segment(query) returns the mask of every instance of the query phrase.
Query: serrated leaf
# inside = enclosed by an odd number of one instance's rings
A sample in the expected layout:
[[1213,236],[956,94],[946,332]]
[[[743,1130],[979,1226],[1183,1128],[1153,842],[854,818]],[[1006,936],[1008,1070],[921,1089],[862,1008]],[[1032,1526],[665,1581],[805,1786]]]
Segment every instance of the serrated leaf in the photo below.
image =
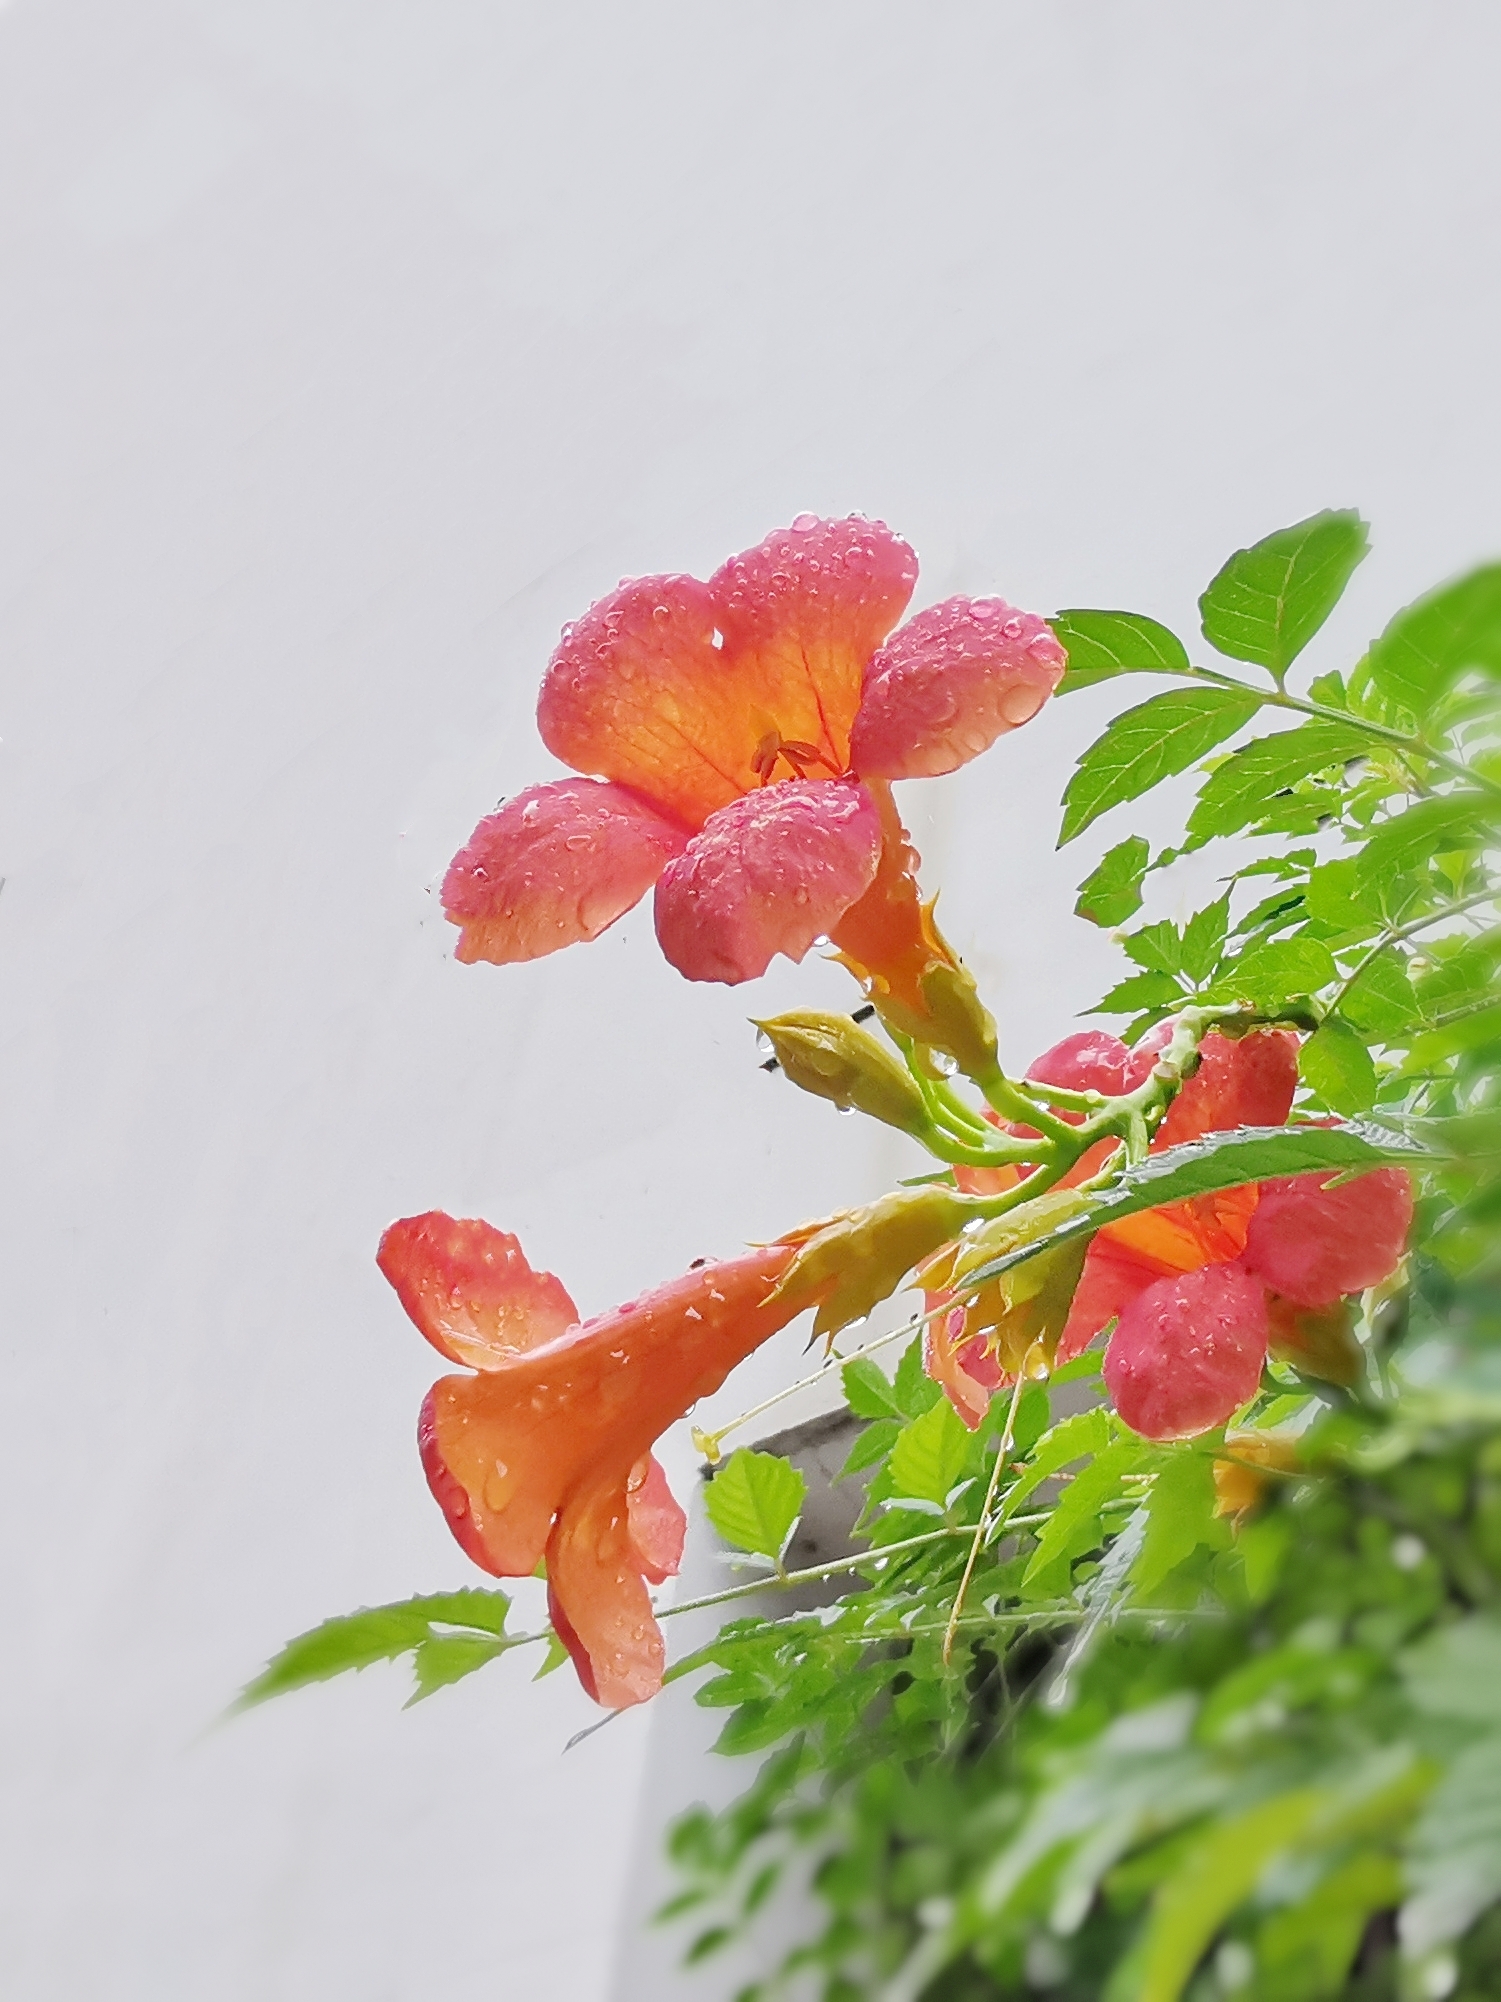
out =
[[1007,1517],[1016,1513],[1024,1501],[1047,1479],[1076,1460],[1103,1452],[1117,1434],[1117,1422],[1103,1406],[1097,1405],[1062,1420],[1043,1436],[1007,1493],[1002,1514]]
[[1378,693],[1422,721],[1433,704],[1466,669],[1477,668],[1501,676],[1501,564],[1489,564],[1432,591],[1398,613],[1371,647],[1363,665]]
[[835,1484],[867,1469],[886,1457],[902,1429],[901,1420],[893,1418],[876,1420],[867,1424],[856,1438],[843,1465],[834,1479]]
[[1335,1126],[1243,1127],[1164,1150],[1125,1172],[1118,1183],[1081,1213],[1042,1237],[1002,1255],[966,1277],[966,1290],[984,1283],[1049,1248],[1092,1233],[1105,1224],[1142,1211],[1248,1183],[1324,1170],[1358,1172],[1392,1163],[1416,1167],[1432,1158],[1428,1151],[1400,1135],[1373,1125],[1344,1124]]
[[493,1638],[477,1634],[445,1634],[423,1641],[414,1653],[415,1689],[406,1706],[411,1707],[442,1688],[450,1685],[477,1671],[505,1652],[510,1644],[504,1638]]
[[1098,1539],[1096,1520],[1101,1506],[1121,1493],[1122,1476],[1140,1465],[1151,1449],[1135,1438],[1118,1438],[1107,1446],[1067,1485],[1039,1534],[1037,1546],[1025,1569],[1023,1583],[1050,1592],[1067,1590],[1067,1580],[1056,1575],[1072,1558],[1084,1554]]
[[1204,1454],[1186,1453],[1169,1458],[1156,1475],[1146,1504],[1148,1519],[1142,1548],[1132,1568],[1132,1582],[1143,1596],[1151,1594],[1164,1578],[1202,1544],[1214,1539],[1217,1529],[1214,1512],[1216,1497],[1212,1460]]
[[1063,796],[1064,813],[1058,845],[1071,841],[1105,811],[1143,795],[1162,780],[1185,770],[1249,722],[1260,706],[1259,696],[1208,687],[1168,691],[1118,716],[1080,758]]
[[908,1418],[914,1418],[930,1409],[942,1396],[942,1392],[926,1370],[923,1351],[923,1339],[919,1334],[904,1350],[893,1379],[893,1389],[900,1414]]
[[889,1470],[894,1494],[943,1505],[962,1472],[967,1458],[970,1440],[968,1432],[946,1398],[941,1398],[902,1431],[891,1452]]
[[1379,905],[1367,902],[1362,894],[1356,857],[1350,856],[1324,863],[1311,870],[1307,880],[1306,899],[1310,916],[1338,931],[1373,929],[1379,922]]
[[1367,526],[1353,510],[1325,510],[1233,554],[1199,600],[1204,635],[1221,653],[1282,673],[1327,619],[1368,548]]
[[1081,886],[1075,908],[1076,914],[1100,926],[1113,926],[1124,922],[1140,908],[1142,901],[1142,882],[1148,867],[1150,851],[1147,841],[1139,836],[1131,836],[1110,849],[1096,868]]
[[1474,792],[1459,792],[1422,800],[1373,829],[1356,858],[1358,883],[1361,887],[1381,884],[1422,869],[1433,856],[1483,838],[1495,815],[1495,803]]
[[1247,1000],[1265,1011],[1275,1010],[1294,996],[1313,994],[1337,978],[1337,969],[1329,949],[1318,940],[1303,937],[1268,942],[1252,949],[1227,968],[1216,982],[1216,990]]
[[1183,931],[1179,953],[1179,969],[1196,985],[1202,985],[1209,977],[1221,958],[1229,919],[1230,901],[1228,894],[1193,915]]
[[1408,1030],[1419,1017],[1417,998],[1403,958],[1395,949],[1386,949],[1360,970],[1340,1003],[1340,1011],[1355,1028],[1379,1040],[1387,1040]]
[[567,1647],[555,1632],[548,1632],[543,1660],[536,1670],[531,1679],[535,1681],[540,1681],[560,1668],[569,1658]]
[[841,1378],[845,1401],[856,1416],[868,1419],[907,1416],[893,1383],[870,1357],[857,1357],[842,1365]]
[[1163,920],[1143,927],[1121,939],[1122,947],[1136,963],[1148,971],[1175,975],[1181,970],[1183,937],[1176,925],[1169,920]]
[[1367,1111],[1375,1102],[1377,1087],[1376,1067],[1365,1043],[1355,1030],[1336,1016],[1330,1016],[1301,1047],[1299,1054],[1299,1069],[1306,1082],[1331,1109],[1347,1116]]
[[1131,1014],[1143,1009],[1152,1010],[1184,999],[1182,989],[1170,976],[1153,972],[1145,972],[1130,977],[1113,988],[1094,1009],[1084,1012],[1102,1014]]
[[806,1492],[806,1481],[802,1473],[780,1456],[745,1448],[737,1450],[708,1483],[705,1501],[706,1513],[724,1541],[741,1550],[779,1561],[801,1511]]
[[332,1618],[290,1641],[241,1694],[236,1707],[246,1708],[286,1692],[413,1652],[436,1637],[439,1628],[457,1628],[492,1637],[502,1636],[511,1601],[503,1592],[473,1589],[428,1595]]
[[1261,738],[1231,754],[1206,780],[1188,820],[1188,834],[1198,843],[1235,833],[1259,818],[1277,794],[1330,767],[1341,766],[1365,748],[1367,740],[1354,725],[1317,720],[1275,735]]
[[1059,612],[1049,623],[1068,654],[1068,667],[1058,692],[1067,693],[1128,672],[1186,672],[1190,664],[1184,646],[1170,630],[1144,615],[1114,610],[1069,609]]

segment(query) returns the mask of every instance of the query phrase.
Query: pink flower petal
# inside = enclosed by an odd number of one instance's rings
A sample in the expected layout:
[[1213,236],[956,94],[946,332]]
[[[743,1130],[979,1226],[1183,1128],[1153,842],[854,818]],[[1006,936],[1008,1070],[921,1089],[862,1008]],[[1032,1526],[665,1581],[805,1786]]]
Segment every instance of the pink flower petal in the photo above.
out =
[[505,964],[538,958],[571,943],[593,939],[640,900],[668,860],[682,851],[687,833],[626,788],[581,777],[527,789],[481,821],[449,868],[441,890],[446,916],[462,929],[456,956],[460,961]]
[[556,1276],[531,1269],[516,1238],[479,1219],[455,1219],[440,1211],[393,1222],[384,1234],[377,1252],[377,1265],[396,1290],[410,1318],[430,1343],[449,1359],[483,1372],[500,1368],[517,1355],[544,1344],[579,1322],[578,1310]]
[[654,1456],[648,1456],[634,1467],[627,1485],[627,1512],[631,1543],[644,1576],[653,1584],[660,1584],[679,1571],[688,1523],[684,1512],[670,1490],[664,1470]]
[[1127,1090],[1126,1076],[1132,1054],[1118,1038],[1094,1029],[1070,1035],[1035,1059],[1026,1073],[1028,1079],[1066,1089],[1098,1092],[1106,1096],[1119,1096]]
[[799,961],[818,938],[828,934],[874,879],[882,844],[878,809],[864,787],[852,782],[787,781],[745,796],[715,814],[659,878],[655,902],[656,930],[666,958],[689,979],[736,984],[762,975],[776,953]]
[[1226,1420],[1256,1393],[1267,1353],[1269,1325],[1265,1291],[1260,1280],[1235,1263],[1208,1266],[1156,1282],[1125,1307],[1106,1351],[1102,1372],[1121,1419],[1141,1436],[1160,1441],[1195,1436]]
[[997,738],[1031,719],[1054,690],[1067,664],[1064,650],[1042,618],[1015,610],[1003,600],[952,598],[918,613],[869,661],[852,737],[851,758],[857,773],[890,778],[939,775],[954,770],[989,748]]
[[859,703],[865,665],[905,610],[918,574],[914,551],[882,523],[856,516],[834,521],[800,514],[789,528],[775,531],[754,548],[727,560],[710,581],[729,658],[758,688],[757,700],[782,737],[816,746],[837,773],[848,767],[850,731]]
[[751,764],[760,730],[715,638],[722,617],[708,587],[688,576],[665,576],[626,580],[565,631],[545,674],[537,711],[540,734],[552,753],[575,769],[631,787],[692,828],[755,781]]
[[1395,1269],[1403,1255],[1414,1209],[1412,1177],[1401,1167],[1385,1167],[1331,1188],[1329,1172],[1270,1180],[1261,1185],[1260,1200],[1249,1227],[1243,1261],[1275,1291],[1303,1307],[1316,1308],[1380,1283]]

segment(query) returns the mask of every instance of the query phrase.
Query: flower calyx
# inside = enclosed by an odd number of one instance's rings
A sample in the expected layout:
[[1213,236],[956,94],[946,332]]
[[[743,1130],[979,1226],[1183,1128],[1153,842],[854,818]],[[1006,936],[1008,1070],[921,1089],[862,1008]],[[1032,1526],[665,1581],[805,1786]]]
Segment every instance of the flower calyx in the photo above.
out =
[[956,1237],[977,1214],[976,1201],[942,1185],[897,1190],[873,1203],[844,1212],[779,1240],[798,1249],[767,1303],[791,1313],[816,1304],[814,1335],[830,1339],[845,1327],[866,1317],[874,1306],[898,1290],[905,1276],[942,1245]]

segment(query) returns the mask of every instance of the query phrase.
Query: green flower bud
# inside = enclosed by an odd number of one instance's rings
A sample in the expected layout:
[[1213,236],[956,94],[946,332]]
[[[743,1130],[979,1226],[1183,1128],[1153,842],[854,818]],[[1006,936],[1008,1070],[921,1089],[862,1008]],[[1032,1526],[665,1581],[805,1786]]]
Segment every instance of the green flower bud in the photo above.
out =
[[920,1089],[899,1059],[879,1040],[846,1015],[799,1009],[755,1024],[766,1036],[787,1077],[801,1088],[846,1109],[857,1110],[919,1138],[929,1131],[930,1121]]

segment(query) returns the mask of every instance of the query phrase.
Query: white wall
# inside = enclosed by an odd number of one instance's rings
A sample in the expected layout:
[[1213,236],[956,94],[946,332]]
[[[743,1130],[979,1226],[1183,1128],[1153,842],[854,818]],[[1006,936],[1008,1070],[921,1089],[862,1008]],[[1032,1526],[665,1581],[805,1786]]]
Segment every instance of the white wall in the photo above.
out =
[[[326,1613],[467,1577],[416,1469],[411,1425],[434,1364],[371,1264],[390,1216],[438,1204],[513,1227],[591,1311],[686,1262],[875,1189],[899,1158],[755,1070],[747,1013],[845,990],[828,968],[778,976],[750,995],[689,989],[660,962],[642,913],[593,948],[511,972],[456,968],[432,892],[444,862],[495,797],[551,770],[530,723],[535,681],[560,624],[624,572],[709,566],[801,509],[882,514],[918,545],[924,597],[995,587],[1029,606],[1126,602],[1188,624],[1194,594],[1233,545],[1325,503],[1365,506],[1378,544],[1329,640],[1355,647],[1404,592],[1499,546],[1494,10],[1475,4],[957,4],[529,5],[473,0],[18,0],[0,13],[0,1006],[5,1568],[3,1932],[9,1992],[36,2002],[412,2002],[440,1991],[598,2002],[629,1857],[646,1723],[632,1717],[559,1758],[588,1709],[564,1675],[532,1690],[518,1661],[402,1716],[400,1678],[384,1670],[213,1731],[223,1702],[276,1643]],[[1114,954],[1055,899],[1089,859],[1050,854],[1055,800],[1088,721],[1083,699],[915,802],[952,932],[972,953],[1022,1059],[1110,977]],[[728,1410],[786,1366],[787,1344],[724,1398]]]

